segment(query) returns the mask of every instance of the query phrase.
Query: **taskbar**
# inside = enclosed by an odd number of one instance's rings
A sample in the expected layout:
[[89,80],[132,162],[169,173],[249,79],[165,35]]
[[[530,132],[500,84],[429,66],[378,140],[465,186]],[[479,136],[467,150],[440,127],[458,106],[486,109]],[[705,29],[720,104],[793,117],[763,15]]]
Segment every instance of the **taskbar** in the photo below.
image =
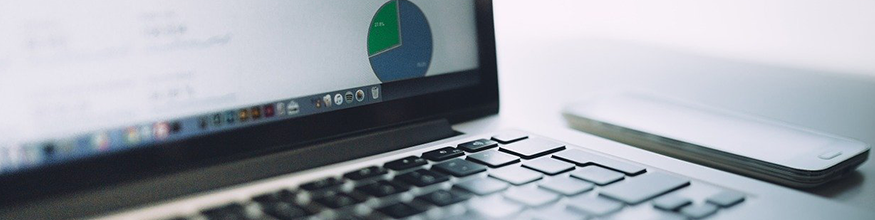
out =
[[184,139],[207,134],[271,122],[300,117],[376,103],[383,101],[382,86],[377,84],[300,97],[292,98],[222,110],[193,116],[97,131],[72,137],[32,143],[14,144],[10,146],[0,146],[0,172],[4,173],[74,160],[161,143]]

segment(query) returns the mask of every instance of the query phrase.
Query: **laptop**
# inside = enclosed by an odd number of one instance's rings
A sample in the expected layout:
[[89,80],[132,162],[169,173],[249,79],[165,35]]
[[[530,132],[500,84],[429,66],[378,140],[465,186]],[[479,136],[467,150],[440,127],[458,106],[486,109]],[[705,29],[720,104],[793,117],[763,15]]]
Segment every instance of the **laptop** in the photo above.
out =
[[1,7],[0,98],[4,118],[0,131],[0,219],[532,219],[868,219],[872,214],[779,186],[661,156],[565,128],[523,129],[492,129],[500,124],[498,82],[492,1],[484,0],[435,1],[431,0],[283,1],[82,1],[25,1]]

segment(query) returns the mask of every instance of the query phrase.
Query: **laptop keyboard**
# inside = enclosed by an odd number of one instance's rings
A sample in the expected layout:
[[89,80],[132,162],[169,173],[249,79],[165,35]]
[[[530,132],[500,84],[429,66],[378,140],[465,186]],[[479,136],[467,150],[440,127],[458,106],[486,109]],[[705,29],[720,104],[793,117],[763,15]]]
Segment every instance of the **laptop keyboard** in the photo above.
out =
[[[550,219],[628,219],[630,215],[634,219],[700,219],[719,214],[720,210],[733,207],[743,202],[745,198],[744,194],[722,189],[698,201],[675,191],[691,187],[691,181],[687,178],[569,147],[549,139],[530,137],[525,133],[514,131],[438,149],[376,165],[368,166],[339,175],[256,196],[249,201],[224,205],[203,210],[196,216],[179,217],[175,219],[244,220],[250,219],[279,220],[302,219]],[[640,212],[625,216],[623,212]]]

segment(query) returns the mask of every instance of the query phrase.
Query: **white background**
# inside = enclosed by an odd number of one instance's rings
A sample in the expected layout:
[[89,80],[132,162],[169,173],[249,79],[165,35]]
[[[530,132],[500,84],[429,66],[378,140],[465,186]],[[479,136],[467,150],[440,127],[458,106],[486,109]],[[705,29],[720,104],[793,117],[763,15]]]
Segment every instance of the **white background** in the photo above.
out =
[[836,0],[832,1],[810,0],[725,0],[707,1],[685,0],[642,1],[546,0],[536,4],[519,0],[503,0],[495,4],[503,10],[512,11],[517,14],[500,17],[503,24],[513,26],[514,37],[536,37],[540,35],[563,38],[589,37],[615,39],[660,47],[702,55],[752,62],[875,76],[875,12],[875,0]]

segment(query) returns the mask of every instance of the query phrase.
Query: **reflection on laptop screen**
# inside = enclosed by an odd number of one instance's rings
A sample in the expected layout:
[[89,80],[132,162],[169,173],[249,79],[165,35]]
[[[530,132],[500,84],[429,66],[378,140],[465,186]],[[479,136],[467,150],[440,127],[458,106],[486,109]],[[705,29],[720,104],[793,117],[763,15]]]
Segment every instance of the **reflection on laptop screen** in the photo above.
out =
[[[377,103],[429,92],[476,84],[478,77],[472,70],[479,67],[473,1],[393,0],[357,0],[334,4],[319,0],[301,1],[273,0],[252,1],[242,0],[93,1],[33,0],[0,3],[0,104],[0,115],[5,116],[0,125],[0,172],[11,172],[52,163],[58,163],[231,129]],[[444,76],[444,85],[417,86],[415,90],[392,89],[391,84]]]

